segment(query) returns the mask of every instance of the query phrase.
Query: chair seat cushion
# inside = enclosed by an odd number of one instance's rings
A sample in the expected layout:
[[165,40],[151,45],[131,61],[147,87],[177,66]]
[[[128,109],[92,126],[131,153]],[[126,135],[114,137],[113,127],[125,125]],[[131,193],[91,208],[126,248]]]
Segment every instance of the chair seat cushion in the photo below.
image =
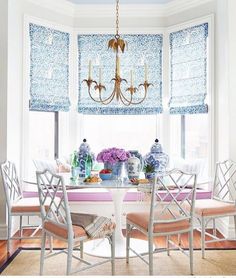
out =
[[11,212],[16,213],[40,213],[40,208],[39,199],[40,198],[36,197],[24,198],[20,199],[12,205],[12,207]]
[[[67,239],[68,237],[68,232],[67,228],[59,225],[51,221],[45,221],[44,224],[44,229],[53,234],[62,238]],[[86,239],[87,235],[86,232],[83,228],[79,226],[73,225],[74,238],[80,238],[85,237]]]
[[[27,198],[22,198],[17,201],[14,203],[13,203],[11,211],[13,213],[36,213],[40,214],[40,209],[39,198],[37,197],[31,197]],[[49,203],[50,205],[51,200],[52,199],[48,198],[45,203],[45,209],[47,210]],[[54,202],[59,205],[60,199],[59,197],[55,197],[55,198]]]
[[221,215],[235,213],[236,215],[236,206],[233,204],[227,203],[225,202],[212,199],[199,199],[201,200],[196,200],[195,205],[195,213],[198,215],[204,216],[208,216]]
[[[169,223],[155,223],[154,226],[153,232],[156,233],[166,233],[178,231],[185,230],[190,228],[190,224],[188,220],[176,220],[176,221]],[[141,227],[147,231],[148,231],[149,217],[149,212],[136,212],[132,213],[128,213],[126,217],[127,219],[128,220],[134,224],[136,224]],[[173,220],[173,217],[169,214],[158,215],[158,213],[155,213],[154,219],[163,220]]]

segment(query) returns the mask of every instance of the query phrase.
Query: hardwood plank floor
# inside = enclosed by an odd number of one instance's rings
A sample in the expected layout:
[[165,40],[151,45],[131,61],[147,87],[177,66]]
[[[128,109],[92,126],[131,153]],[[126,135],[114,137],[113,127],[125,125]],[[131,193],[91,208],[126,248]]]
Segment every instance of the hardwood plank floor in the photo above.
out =
[[[7,241],[5,240],[0,240],[0,267],[6,262],[7,258],[14,253],[19,247],[23,247],[40,248],[40,244],[41,240],[39,239],[25,239],[23,240],[11,240],[10,249],[10,254],[8,257],[7,255]],[[236,242],[234,241],[222,241],[224,242],[220,242],[207,244],[207,248],[218,249],[224,249],[236,248]],[[201,239],[200,234],[198,231],[194,231],[194,248],[200,248],[201,244]],[[160,248],[165,247],[166,245],[166,241],[165,237],[159,237],[154,240],[155,245]],[[53,244],[54,248],[62,248],[67,247],[65,243],[56,239],[54,239]],[[181,241],[182,245],[184,248],[188,248],[188,238],[187,234],[183,234],[181,237]],[[133,231],[132,236],[132,237],[141,239],[145,239],[144,235],[143,235],[137,231]],[[29,236],[32,232],[32,230],[25,230],[24,232],[24,236]],[[173,237],[173,240],[177,241],[177,237]],[[223,237],[219,232],[218,234],[219,237]],[[40,231],[36,234],[40,236]],[[125,230],[123,230],[123,234],[125,234]],[[48,241],[47,243],[47,247],[49,247]],[[210,230],[207,231],[211,232]]]

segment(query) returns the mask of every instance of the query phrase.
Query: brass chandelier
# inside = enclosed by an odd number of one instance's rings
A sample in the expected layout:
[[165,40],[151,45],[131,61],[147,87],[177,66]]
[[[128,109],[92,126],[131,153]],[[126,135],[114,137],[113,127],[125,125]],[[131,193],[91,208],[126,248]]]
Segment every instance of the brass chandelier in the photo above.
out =
[[[108,48],[110,48],[116,53],[115,60],[116,58],[115,77],[110,81],[114,81],[114,88],[110,96],[105,98],[102,96],[102,92],[106,91],[106,87],[102,83],[102,71],[100,66],[99,71],[99,81],[93,80],[91,76],[92,68],[92,64],[90,59],[89,64],[89,68],[88,79],[83,80],[87,85],[90,98],[94,101],[101,104],[106,105],[110,104],[115,97],[118,103],[119,102],[126,106],[132,105],[136,105],[142,103],[146,98],[148,89],[152,84],[148,82],[147,73],[147,65],[145,62],[144,65],[145,79],[143,83],[139,84],[136,88],[133,83],[133,70],[130,71],[130,83],[124,93],[122,92],[121,87],[121,83],[124,82],[128,84],[127,80],[120,76],[120,59],[119,54],[120,52],[124,53],[124,52],[127,47],[127,42],[122,39],[119,34],[119,0],[116,0],[116,33],[114,37],[108,43]],[[133,97],[139,90],[140,92],[143,86],[143,98],[139,99],[136,102]],[[98,96],[94,97],[91,91],[94,91],[95,94],[98,94]]]

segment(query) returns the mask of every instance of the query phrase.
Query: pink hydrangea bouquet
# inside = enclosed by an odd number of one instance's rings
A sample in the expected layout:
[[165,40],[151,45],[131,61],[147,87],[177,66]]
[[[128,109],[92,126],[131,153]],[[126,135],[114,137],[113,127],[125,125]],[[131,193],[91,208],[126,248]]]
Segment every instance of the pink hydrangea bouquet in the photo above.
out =
[[109,148],[101,151],[97,156],[97,160],[98,162],[109,163],[113,165],[114,164],[117,162],[123,162],[127,161],[130,156],[130,153],[125,151],[124,149],[116,148]]

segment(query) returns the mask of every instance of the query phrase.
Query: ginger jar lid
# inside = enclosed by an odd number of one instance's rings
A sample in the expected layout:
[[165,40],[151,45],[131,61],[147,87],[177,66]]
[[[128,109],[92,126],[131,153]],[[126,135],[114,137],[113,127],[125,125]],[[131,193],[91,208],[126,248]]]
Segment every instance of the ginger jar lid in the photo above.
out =
[[79,153],[90,153],[90,148],[89,144],[88,144],[86,139],[83,139],[83,143],[80,145],[79,149]]
[[163,150],[161,144],[160,144],[158,139],[156,139],[155,142],[151,147],[150,152],[153,153],[163,153]]

